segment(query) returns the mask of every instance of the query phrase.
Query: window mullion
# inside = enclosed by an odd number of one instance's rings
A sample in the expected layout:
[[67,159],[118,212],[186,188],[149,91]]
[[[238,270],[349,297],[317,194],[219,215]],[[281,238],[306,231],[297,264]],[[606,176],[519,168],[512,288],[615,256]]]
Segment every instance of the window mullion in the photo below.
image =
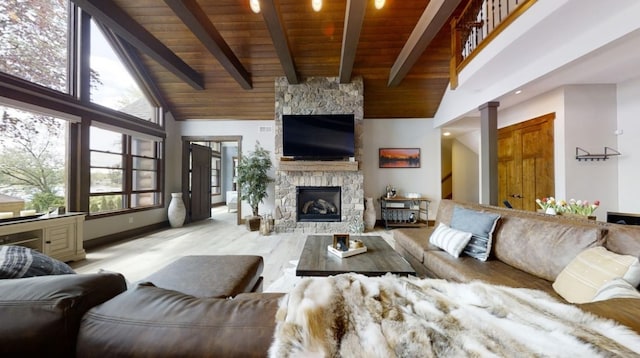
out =
[[132,147],[132,140],[131,136],[123,135],[123,142],[125,147],[123,148],[124,162],[124,174],[125,178],[124,183],[124,191],[126,203],[126,209],[130,209],[132,206],[133,170]]

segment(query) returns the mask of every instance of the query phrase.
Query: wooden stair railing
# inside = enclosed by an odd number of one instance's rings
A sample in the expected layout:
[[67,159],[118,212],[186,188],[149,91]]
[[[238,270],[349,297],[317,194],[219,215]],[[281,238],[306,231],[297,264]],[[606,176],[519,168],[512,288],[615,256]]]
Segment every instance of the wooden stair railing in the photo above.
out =
[[441,189],[442,187],[441,197],[444,199],[452,199],[452,172],[449,172],[448,174],[444,176],[441,180]]
[[451,44],[452,56],[450,62],[450,84],[452,90],[458,87],[458,74],[479,52],[518,17],[534,4],[538,0],[470,0],[459,16],[451,20]]

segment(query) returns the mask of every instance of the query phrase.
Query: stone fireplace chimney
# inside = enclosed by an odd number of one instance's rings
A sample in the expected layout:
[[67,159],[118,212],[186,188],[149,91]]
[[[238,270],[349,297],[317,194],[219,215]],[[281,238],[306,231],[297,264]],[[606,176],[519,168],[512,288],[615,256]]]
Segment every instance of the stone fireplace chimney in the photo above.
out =
[[[275,84],[275,152],[276,163],[275,202],[275,232],[330,233],[347,233],[349,227],[358,217],[361,221],[364,208],[363,174],[360,168],[360,161],[362,157],[363,83],[361,76],[346,84],[341,84],[338,77],[324,78],[309,78],[303,83],[296,85],[290,85],[285,77],[279,77]],[[283,154],[282,145],[282,114],[355,114],[355,162],[312,162],[280,161]],[[298,187],[341,187],[340,221],[299,221],[297,217],[298,206],[296,193]]]

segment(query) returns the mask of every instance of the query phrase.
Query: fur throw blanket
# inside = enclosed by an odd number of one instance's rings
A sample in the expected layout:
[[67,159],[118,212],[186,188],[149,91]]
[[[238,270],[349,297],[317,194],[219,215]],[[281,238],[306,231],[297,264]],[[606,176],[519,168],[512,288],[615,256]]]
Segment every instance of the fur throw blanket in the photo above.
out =
[[356,274],[344,274],[331,277],[303,279],[289,294],[283,297],[276,317],[277,325],[274,340],[269,351],[270,357],[539,357],[640,357],[640,336],[625,327],[582,311],[576,307],[558,302],[545,293],[535,290],[503,287],[477,282],[462,284],[442,280],[399,277],[390,275],[372,278]]

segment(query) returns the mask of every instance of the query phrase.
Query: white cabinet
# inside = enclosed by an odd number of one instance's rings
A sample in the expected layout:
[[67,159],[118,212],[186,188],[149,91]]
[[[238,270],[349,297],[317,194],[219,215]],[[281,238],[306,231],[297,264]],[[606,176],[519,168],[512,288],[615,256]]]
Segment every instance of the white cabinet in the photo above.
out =
[[86,254],[83,248],[83,228],[85,213],[68,213],[61,215],[54,215],[39,218],[0,223],[0,245],[20,245],[29,247],[61,261],[72,261],[84,259]]

